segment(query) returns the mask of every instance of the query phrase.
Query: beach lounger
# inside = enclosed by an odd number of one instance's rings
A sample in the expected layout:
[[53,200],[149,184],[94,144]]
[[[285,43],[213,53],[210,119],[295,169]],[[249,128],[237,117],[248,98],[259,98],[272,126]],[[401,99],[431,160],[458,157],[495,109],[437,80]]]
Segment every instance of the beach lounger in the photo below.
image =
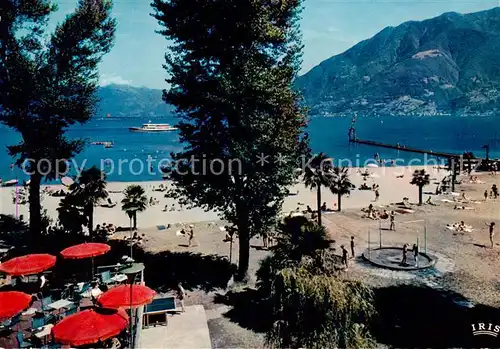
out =
[[167,325],[168,321],[167,316],[167,312],[172,311],[176,311],[175,297],[166,297],[154,299],[152,303],[146,305],[143,316],[143,326],[146,328],[153,324],[150,318],[158,315],[159,321],[154,322],[154,325],[158,324],[163,325]]

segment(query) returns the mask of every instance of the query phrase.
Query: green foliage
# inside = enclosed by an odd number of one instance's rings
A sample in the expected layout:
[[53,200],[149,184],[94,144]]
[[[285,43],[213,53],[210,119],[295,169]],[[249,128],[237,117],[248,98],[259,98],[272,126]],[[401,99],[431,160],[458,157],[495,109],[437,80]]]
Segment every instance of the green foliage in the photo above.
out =
[[422,202],[422,191],[423,187],[429,185],[430,183],[430,176],[424,169],[420,170],[415,170],[412,177],[410,184],[416,185],[419,189],[419,203],[421,206]]
[[[202,207],[222,212],[222,217],[239,227],[239,280],[245,279],[249,260],[250,237],[267,231],[275,223],[286,193],[286,187],[293,183],[299,156],[308,148],[301,129],[305,126],[305,111],[301,106],[299,94],[291,87],[300,67],[300,54],[302,47],[299,38],[298,22],[301,0],[293,0],[275,2],[264,0],[217,0],[213,1],[195,0],[153,0],[154,16],[163,28],[158,32],[173,42],[166,56],[166,66],[170,88],[164,92],[164,100],[176,107],[181,140],[186,144],[183,151],[172,155],[176,165],[166,169],[174,185],[173,195]],[[280,154],[286,161],[280,164],[274,162]],[[261,155],[268,156],[267,162],[257,162]]]
[[322,275],[316,275],[301,267],[282,269],[277,275],[270,298],[272,301],[273,315],[275,322],[272,330],[267,333],[266,339],[269,345],[281,348],[362,348],[373,347],[373,344],[363,324],[374,314],[374,308],[372,302],[373,296],[370,289],[355,281],[347,281],[334,277]]
[[82,234],[82,227],[88,225],[88,219],[84,212],[83,202],[77,196],[69,194],[64,197],[60,202],[58,209],[57,208],[59,221],[65,231],[75,235]]
[[129,217],[133,218],[134,223],[133,228],[136,229],[137,227],[137,212],[142,212],[146,210],[148,202],[148,199],[146,195],[143,187],[139,185],[129,185],[125,190],[125,195],[121,202],[122,204],[122,210],[127,213]]
[[40,182],[43,178],[56,179],[57,173],[66,171],[65,165],[57,160],[68,159],[83,150],[84,140],[66,138],[66,131],[73,123],[86,123],[94,112],[98,82],[97,66],[103,55],[110,50],[114,39],[115,22],[111,17],[112,2],[108,0],[80,0],[74,12],[68,15],[64,21],[58,25],[53,33],[47,33],[48,16],[57,8],[50,0],[19,1],[6,0],[0,4],[1,21],[0,21],[0,121],[20,134],[22,140],[17,144],[8,147],[9,153],[20,167],[28,158],[32,161],[25,167],[31,173],[30,196],[30,230],[34,237],[41,232]]
[[94,166],[82,171],[78,179],[70,187],[71,192],[61,201],[58,209],[59,219],[62,225],[70,231],[76,232],[81,231],[81,226],[87,224],[91,240],[93,240],[93,215],[95,206],[108,197],[108,193],[106,189],[106,177],[104,173],[100,171],[97,167]]
[[274,326],[267,333],[266,338],[269,346],[284,348],[298,348],[302,347],[323,348],[345,347],[350,348],[370,347],[372,343],[366,328],[362,326],[362,322],[367,322],[374,313],[372,291],[360,283],[342,280],[335,270],[339,260],[329,248],[330,244],[325,228],[302,217],[287,218],[280,227],[277,245],[273,249],[273,254],[263,260],[257,273],[258,281],[257,285],[267,307],[271,309]]
[[341,198],[345,195],[349,195],[351,190],[356,187],[351,183],[348,172],[348,168],[344,167],[340,168],[338,167],[334,167],[333,170],[330,183],[330,187],[331,192],[338,195],[338,211],[341,212]]
[[319,153],[310,158],[307,164],[304,169],[304,173],[303,177],[306,187],[308,187],[312,190],[317,189],[317,200],[318,220],[318,224],[321,225],[321,186],[330,187],[331,185],[331,174],[333,170],[333,166],[332,159],[323,153]]

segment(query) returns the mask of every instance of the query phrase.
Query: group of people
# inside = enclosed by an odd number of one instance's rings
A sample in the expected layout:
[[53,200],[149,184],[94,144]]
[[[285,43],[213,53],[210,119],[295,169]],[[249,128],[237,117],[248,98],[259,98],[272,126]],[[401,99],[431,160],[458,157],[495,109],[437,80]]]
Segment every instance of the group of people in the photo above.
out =
[[[493,184],[489,193],[489,198],[492,199],[497,199],[499,195],[498,188],[496,184]],[[485,202],[488,198],[488,190],[485,190],[484,194]]]
[[[348,269],[348,265],[349,253],[345,246],[346,245],[341,245],[341,251],[342,253],[341,262],[345,267],[345,269],[343,270],[347,271]],[[355,247],[354,236],[351,236],[350,244],[351,254],[351,259],[355,258]]]
[[181,230],[180,229],[180,234],[188,239],[188,247],[190,247],[193,245],[195,236],[194,229],[194,225],[189,225],[189,230],[186,230],[183,226]]
[[[403,246],[402,253],[402,260],[400,265],[402,266],[406,266],[408,265],[407,261],[408,247],[410,245],[405,243]],[[419,248],[417,244],[413,244],[412,250],[411,251],[413,252],[414,256],[415,267],[418,267],[418,260],[419,252]]]
[[112,224],[111,223],[109,224],[103,223],[102,225],[98,224],[97,225],[95,229],[95,232],[100,235],[107,235],[105,236],[113,235],[116,231],[116,227]]

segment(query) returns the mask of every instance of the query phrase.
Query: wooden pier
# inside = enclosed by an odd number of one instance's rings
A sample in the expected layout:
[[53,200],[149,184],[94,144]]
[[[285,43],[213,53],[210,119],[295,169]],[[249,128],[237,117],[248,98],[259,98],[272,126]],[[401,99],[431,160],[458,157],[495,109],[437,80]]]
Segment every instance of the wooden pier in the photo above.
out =
[[373,146],[385,148],[399,150],[397,151],[402,151],[415,153],[432,155],[433,156],[440,157],[448,159],[453,158],[458,158],[464,155],[462,154],[457,154],[441,152],[435,152],[431,150],[420,149],[409,147],[402,145],[398,144],[394,145],[373,141],[367,140],[363,140],[356,138],[348,140],[352,143],[363,144]]

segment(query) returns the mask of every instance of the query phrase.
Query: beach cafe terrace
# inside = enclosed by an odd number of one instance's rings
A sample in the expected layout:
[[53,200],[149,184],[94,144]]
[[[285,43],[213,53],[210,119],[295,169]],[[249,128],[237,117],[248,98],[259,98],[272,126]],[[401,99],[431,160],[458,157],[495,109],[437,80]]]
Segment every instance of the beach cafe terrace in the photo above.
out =
[[[142,327],[143,306],[152,303],[156,293],[144,284],[144,265],[133,261],[130,257],[124,257],[117,265],[99,267],[95,274],[93,258],[106,253],[111,249],[107,244],[87,243],[73,246],[62,251],[58,257],[46,254],[31,254],[0,262],[0,348],[134,348],[139,342],[140,333],[137,329]],[[65,259],[85,259],[92,259],[92,271],[86,280],[70,280],[61,287],[52,287],[48,280],[54,280],[58,277],[50,270],[58,263],[65,263]]]

